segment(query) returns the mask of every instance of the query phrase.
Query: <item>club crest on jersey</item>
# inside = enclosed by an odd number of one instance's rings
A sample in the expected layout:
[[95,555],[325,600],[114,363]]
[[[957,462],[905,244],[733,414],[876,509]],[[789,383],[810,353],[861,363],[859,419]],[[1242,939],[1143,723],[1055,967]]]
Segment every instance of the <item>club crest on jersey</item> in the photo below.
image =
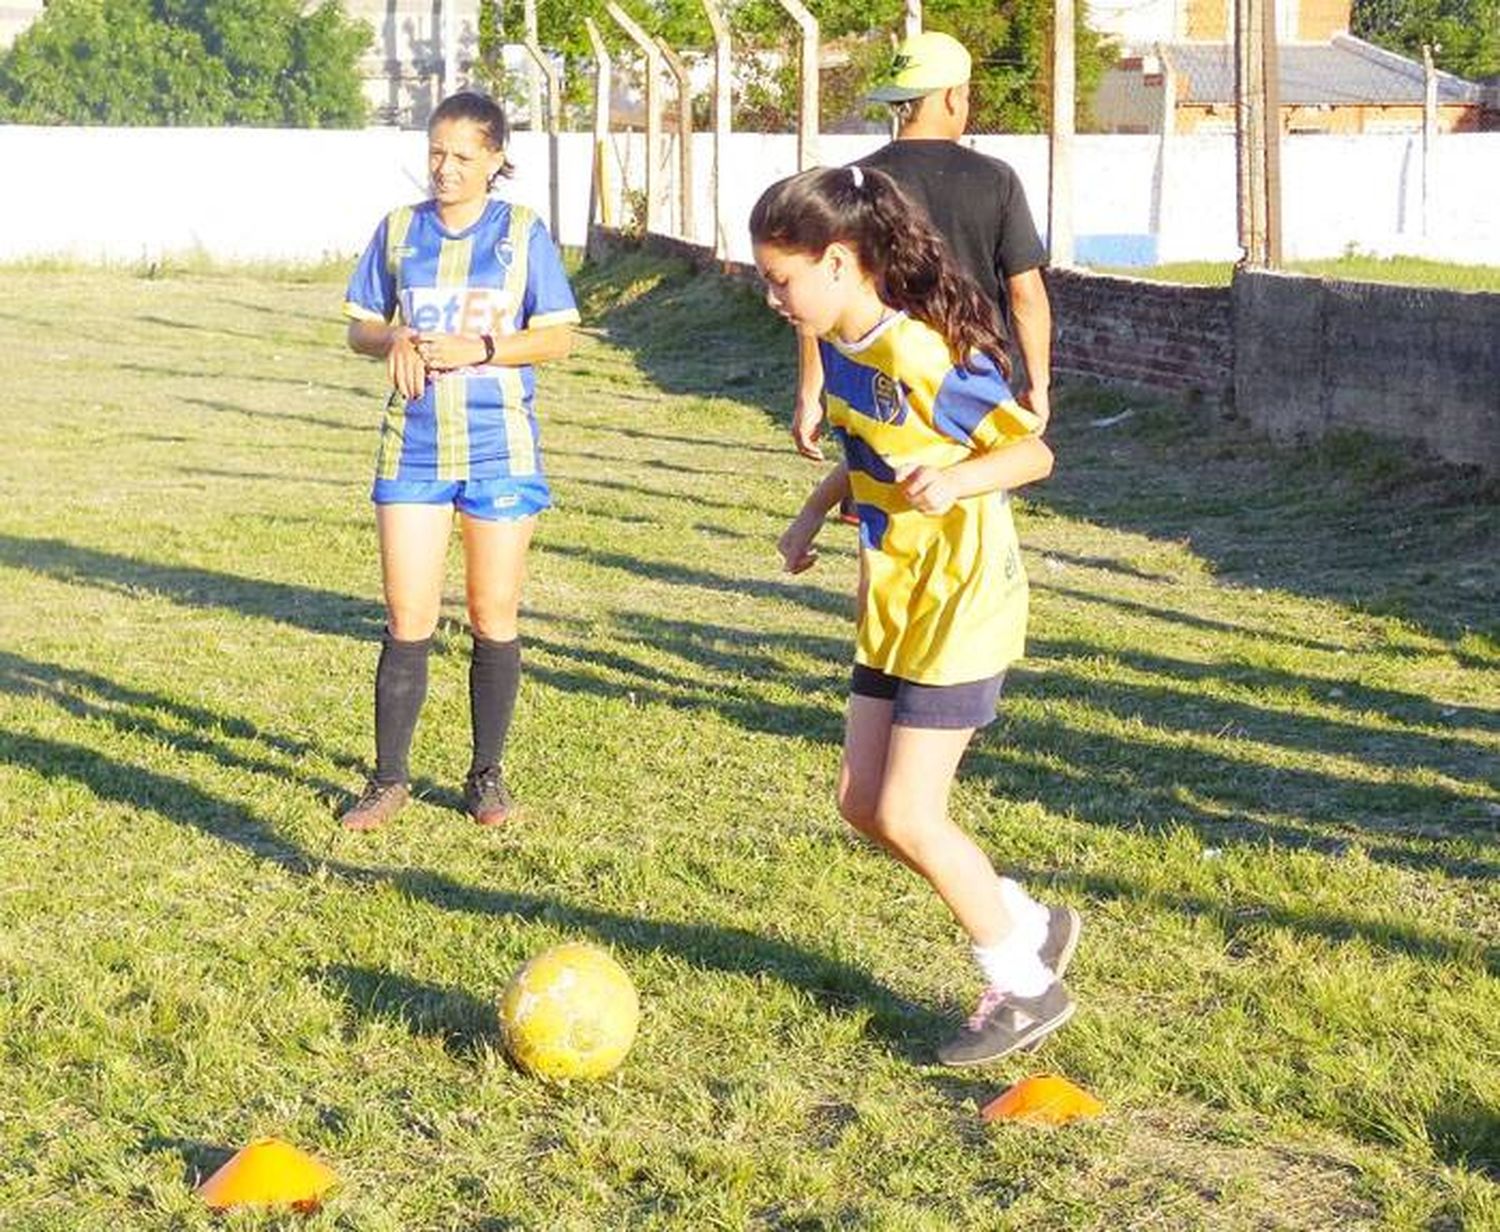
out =
[[404,290],[406,323],[421,333],[498,334],[512,332],[515,307],[512,293],[504,289],[468,288],[408,287]]
[[901,387],[883,372],[876,372],[873,377],[872,394],[874,417],[883,423],[899,425],[905,421],[907,410],[907,402]]

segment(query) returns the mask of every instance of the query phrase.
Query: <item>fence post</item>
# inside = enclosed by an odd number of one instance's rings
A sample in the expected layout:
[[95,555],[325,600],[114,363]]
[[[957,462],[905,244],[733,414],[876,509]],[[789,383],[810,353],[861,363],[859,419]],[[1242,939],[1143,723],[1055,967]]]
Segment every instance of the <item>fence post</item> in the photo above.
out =
[[558,133],[561,97],[559,73],[538,42],[528,36],[525,46],[547,83],[547,101],[546,130],[548,134],[549,182],[549,225],[554,239],[560,243],[560,146]]
[[779,0],[780,4],[796,21],[802,32],[801,55],[801,93],[799,111],[798,144],[798,170],[804,170],[817,165],[817,143],[819,127],[819,25],[817,20],[799,0]]
[[[527,74],[527,97],[529,125],[534,132],[538,126],[542,109],[542,80],[535,64]],[[537,6],[537,0],[523,0],[523,28],[524,32],[523,45],[527,40],[540,42]]]
[[1434,179],[1434,162],[1436,151],[1437,123],[1437,81],[1431,44],[1424,43],[1422,47],[1424,75],[1424,95],[1422,141],[1421,216],[1421,233],[1424,239],[1433,234],[1432,217],[1434,210],[1432,187]]
[[646,133],[645,137],[646,151],[646,207],[645,230],[649,233],[659,233],[659,219],[657,158],[660,141],[660,121],[658,99],[658,82],[661,70],[661,53],[657,45],[615,0],[608,0],[605,10],[642,52],[646,61]]
[[585,27],[595,57],[596,69],[593,127],[593,164],[591,172],[591,189],[588,221],[590,225],[596,220],[606,227],[613,226],[613,202],[609,184],[607,156],[611,98],[612,64],[609,52],[592,17],[584,17]]
[[1266,260],[1273,269],[1283,265],[1281,193],[1281,142],[1282,128],[1276,0],[1262,0],[1264,96],[1265,182]]
[[678,136],[679,158],[678,164],[679,192],[678,224],[681,237],[691,243],[697,242],[693,200],[694,192],[691,145],[693,132],[691,86],[686,65],[660,35],[656,40],[676,84],[678,107]]
[[1065,267],[1074,264],[1074,233],[1072,216],[1075,70],[1075,15],[1074,0],[1053,0],[1053,53],[1051,127],[1050,144],[1048,247],[1052,264]]
[[712,179],[714,208],[713,234],[715,254],[721,260],[727,259],[728,243],[724,225],[725,199],[723,163],[731,127],[731,96],[732,66],[729,30],[714,0],[701,0],[713,32],[715,48],[714,89],[714,126]]
[[1265,131],[1266,118],[1262,12],[1263,0],[1236,0],[1236,136],[1239,164],[1241,241],[1243,248],[1243,263],[1249,268],[1264,268],[1268,263],[1266,218],[1265,163],[1266,148]]

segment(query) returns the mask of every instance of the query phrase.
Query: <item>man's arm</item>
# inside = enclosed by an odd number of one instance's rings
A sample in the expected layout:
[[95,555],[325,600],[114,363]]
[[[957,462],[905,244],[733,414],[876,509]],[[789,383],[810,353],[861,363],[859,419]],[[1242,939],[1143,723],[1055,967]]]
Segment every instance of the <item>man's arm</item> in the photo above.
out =
[[1012,324],[1030,384],[1028,390],[1020,395],[1018,400],[1040,417],[1044,431],[1050,416],[1050,369],[1052,322],[1049,300],[1040,268],[1034,268],[1005,279],[1005,283]]

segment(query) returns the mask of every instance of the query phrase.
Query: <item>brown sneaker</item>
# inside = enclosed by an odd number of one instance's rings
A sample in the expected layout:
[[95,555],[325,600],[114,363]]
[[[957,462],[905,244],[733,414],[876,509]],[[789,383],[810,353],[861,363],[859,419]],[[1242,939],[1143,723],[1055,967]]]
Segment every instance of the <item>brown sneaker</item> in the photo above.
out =
[[464,787],[465,809],[478,825],[485,826],[494,826],[502,824],[509,819],[514,809],[514,801],[507,789],[499,768],[491,766],[470,774],[466,779]]
[[360,797],[339,819],[343,829],[354,831],[369,831],[379,828],[396,815],[411,797],[406,783],[383,784],[372,778],[367,783]]

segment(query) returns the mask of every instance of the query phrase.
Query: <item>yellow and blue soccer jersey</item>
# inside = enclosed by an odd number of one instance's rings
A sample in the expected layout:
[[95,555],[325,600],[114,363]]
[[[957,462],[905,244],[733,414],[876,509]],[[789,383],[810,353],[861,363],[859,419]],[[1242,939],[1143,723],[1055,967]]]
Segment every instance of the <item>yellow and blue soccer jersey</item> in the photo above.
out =
[[946,342],[931,326],[898,313],[854,345],[827,338],[820,342],[829,422],[843,445],[859,515],[861,545],[868,581],[856,644],[856,662],[917,683],[936,685],[960,684],[993,677],[1023,653],[1029,594],[1007,493],[996,491],[961,499],[944,515],[927,514],[909,505],[896,479],[919,465],[944,468],[1037,433],[1041,421],[1016,402],[1006,381],[989,356],[975,354],[975,371],[953,361]]
[[[423,333],[508,334],[524,329],[577,322],[578,312],[557,251],[540,218],[523,206],[491,199],[478,221],[459,235],[441,227],[433,201],[397,209],[382,220],[349,282],[344,310],[347,318],[400,322]],[[394,393],[387,405],[377,464],[377,478],[403,480],[473,480],[540,476],[542,465],[534,406],[535,378],[532,366],[496,366],[466,368],[432,376],[420,398],[409,401]]]

